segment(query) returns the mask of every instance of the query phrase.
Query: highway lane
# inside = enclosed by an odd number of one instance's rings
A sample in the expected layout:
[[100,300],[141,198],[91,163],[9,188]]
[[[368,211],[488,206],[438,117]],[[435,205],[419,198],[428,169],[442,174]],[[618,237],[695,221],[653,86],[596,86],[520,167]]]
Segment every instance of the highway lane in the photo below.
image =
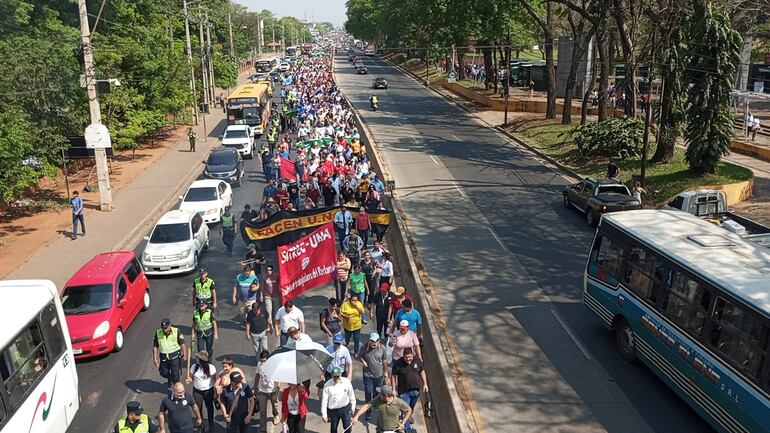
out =
[[[577,212],[561,207],[560,191],[568,181],[528,152],[516,146],[465,111],[447,102],[392,66],[374,58],[365,59],[371,75],[358,77],[345,58],[337,57],[337,79],[345,94],[360,111],[372,132],[390,170],[407,213],[409,224],[437,292],[483,421],[486,431],[527,431],[708,432],[712,429],[645,366],[627,364],[618,356],[611,336],[582,305],[582,272],[592,233]],[[390,82],[388,91],[377,91],[381,111],[370,112],[368,98],[373,92],[370,79],[382,75]]]

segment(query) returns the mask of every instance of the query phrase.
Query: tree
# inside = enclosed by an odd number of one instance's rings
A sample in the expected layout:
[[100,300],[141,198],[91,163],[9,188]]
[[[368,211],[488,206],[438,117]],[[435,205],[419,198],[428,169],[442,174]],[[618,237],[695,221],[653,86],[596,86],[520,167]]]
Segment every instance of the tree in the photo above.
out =
[[545,6],[545,18],[542,17],[543,13],[537,10],[537,4],[532,4],[534,0],[521,0],[521,3],[532,18],[540,27],[544,36],[544,42],[545,56],[547,75],[547,96],[546,119],[555,119],[556,115],[556,95],[555,97],[556,78],[554,56],[554,36],[555,26],[554,22],[555,18],[554,5],[551,1],[546,1]]
[[0,110],[0,158],[0,198],[7,203],[18,197],[26,189],[36,184],[45,173],[43,167],[37,168],[35,162],[42,162],[47,165],[37,145],[33,134],[34,126],[32,121],[24,111],[18,108],[6,110]]
[[715,173],[718,161],[729,152],[731,141],[734,135],[734,122],[730,110],[731,94],[740,54],[741,37],[733,28],[727,15],[723,10],[705,4],[705,0],[693,0],[694,13],[686,27],[686,57],[685,86],[687,90],[687,125],[685,135],[687,150],[685,155],[691,171],[698,173]]
[[[572,35],[573,45],[570,68],[565,85],[565,96],[563,106],[562,120],[561,123],[567,125],[571,124],[572,105],[574,89],[576,85],[576,78],[579,65],[590,44],[592,38],[594,37],[595,29],[588,21],[578,14],[568,11],[567,16]],[[586,25],[590,28],[586,32]],[[585,97],[583,103],[589,98]]]

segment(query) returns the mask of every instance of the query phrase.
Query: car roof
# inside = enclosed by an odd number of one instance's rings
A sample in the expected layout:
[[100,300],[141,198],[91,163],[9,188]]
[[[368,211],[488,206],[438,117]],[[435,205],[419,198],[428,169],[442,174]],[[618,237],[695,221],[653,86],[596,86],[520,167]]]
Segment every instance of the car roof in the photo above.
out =
[[222,182],[221,180],[209,179],[204,179],[202,180],[198,180],[192,183],[188,189],[197,188],[216,187]]
[[181,223],[188,223],[192,217],[198,211],[190,210],[172,210],[163,215],[158,221],[156,225],[174,224]]
[[610,185],[614,185],[625,186],[623,183],[613,179],[601,179],[591,178],[587,178],[584,180],[589,181],[603,186]]
[[67,282],[65,287],[93,284],[112,283],[116,275],[122,272],[125,265],[135,258],[134,252],[127,250],[120,250],[100,253],[95,256],[74,273]]
[[250,127],[247,125],[228,125],[225,131],[232,130],[246,130]]
[[211,153],[236,153],[237,155],[238,151],[236,149],[227,147],[219,147],[211,150]]

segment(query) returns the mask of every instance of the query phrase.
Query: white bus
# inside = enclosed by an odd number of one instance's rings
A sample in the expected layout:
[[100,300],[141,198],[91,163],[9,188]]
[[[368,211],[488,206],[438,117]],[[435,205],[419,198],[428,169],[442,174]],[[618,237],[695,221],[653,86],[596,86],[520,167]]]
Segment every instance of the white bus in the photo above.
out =
[[58,292],[54,284],[46,280],[18,280],[14,281],[0,281],[0,294],[4,300],[4,309],[0,337],[0,433],[65,433],[79,409],[78,379],[66,322]]

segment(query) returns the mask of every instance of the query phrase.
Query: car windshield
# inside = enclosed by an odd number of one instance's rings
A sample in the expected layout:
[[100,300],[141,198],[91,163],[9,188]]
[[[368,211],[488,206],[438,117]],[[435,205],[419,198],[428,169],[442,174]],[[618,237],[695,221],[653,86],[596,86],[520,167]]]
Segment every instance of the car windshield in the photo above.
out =
[[70,315],[85,314],[110,309],[113,299],[113,292],[111,284],[96,284],[92,285],[74,286],[65,288],[62,297],[62,306],[65,314]]
[[185,223],[177,223],[173,224],[165,224],[156,226],[148,243],[154,244],[171,243],[186,241],[190,239],[190,234],[189,225]]
[[237,162],[236,152],[217,152],[210,155],[207,164],[210,165],[233,165]]
[[599,186],[597,194],[616,194],[629,195],[629,191],[625,186],[621,185],[610,185],[606,186]]
[[248,138],[248,136],[245,130],[241,129],[236,129],[238,130],[226,130],[224,134],[224,139],[229,139]]
[[217,189],[214,187],[202,187],[198,188],[190,188],[184,198],[184,202],[210,201],[217,200]]

